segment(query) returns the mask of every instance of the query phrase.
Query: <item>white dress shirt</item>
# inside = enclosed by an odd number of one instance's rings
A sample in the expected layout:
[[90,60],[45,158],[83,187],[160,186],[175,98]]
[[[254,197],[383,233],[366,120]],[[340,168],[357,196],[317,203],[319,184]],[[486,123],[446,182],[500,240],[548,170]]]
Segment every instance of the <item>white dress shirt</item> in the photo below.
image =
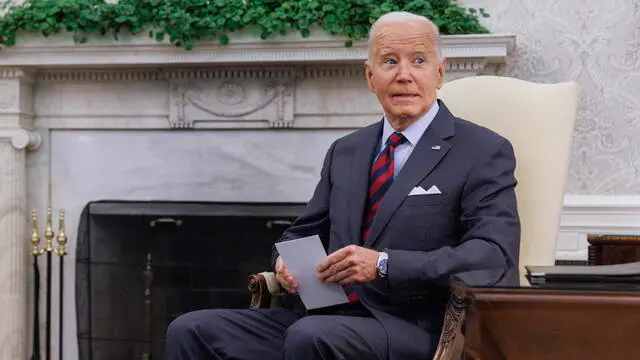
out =
[[[435,101],[434,104],[424,116],[401,132],[407,140],[396,148],[394,152],[394,178],[395,178],[409,157],[418,142],[435,117],[439,109],[438,101]],[[383,128],[379,151],[375,157],[374,162],[386,146],[386,142],[389,136],[395,132],[385,115],[383,123]]]

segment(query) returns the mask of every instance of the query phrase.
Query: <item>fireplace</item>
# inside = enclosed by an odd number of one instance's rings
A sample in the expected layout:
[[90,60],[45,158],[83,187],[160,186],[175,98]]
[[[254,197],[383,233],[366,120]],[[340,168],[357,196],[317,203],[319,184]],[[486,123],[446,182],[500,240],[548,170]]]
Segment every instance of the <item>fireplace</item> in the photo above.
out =
[[271,203],[228,203],[101,201],[88,203],[82,214],[78,234],[76,252],[76,305],[79,353],[80,360],[140,359],[151,358],[158,360],[164,359],[166,326],[177,316],[192,310],[211,308],[248,308],[247,278],[251,273],[269,268],[272,244],[303,209],[303,204]]

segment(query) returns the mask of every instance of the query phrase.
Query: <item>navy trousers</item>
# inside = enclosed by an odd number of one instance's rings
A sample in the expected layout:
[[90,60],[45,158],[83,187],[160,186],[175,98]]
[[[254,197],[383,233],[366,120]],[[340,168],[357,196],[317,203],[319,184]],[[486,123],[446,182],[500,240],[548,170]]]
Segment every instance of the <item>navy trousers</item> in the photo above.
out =
[[175,319],[169,326],[167,332],[167,352],[169,360],[219,360],[223,359],[252,360],[283,360],[345,359],[352,360],[365,359],[369,360],[387,359],[388,348],[386,331],[375,318],[368,316],[338,315],[311,315],[303,316],[291,310],[283,308],[254,309],[239,310],[219,309],[197,311],[185,314]]

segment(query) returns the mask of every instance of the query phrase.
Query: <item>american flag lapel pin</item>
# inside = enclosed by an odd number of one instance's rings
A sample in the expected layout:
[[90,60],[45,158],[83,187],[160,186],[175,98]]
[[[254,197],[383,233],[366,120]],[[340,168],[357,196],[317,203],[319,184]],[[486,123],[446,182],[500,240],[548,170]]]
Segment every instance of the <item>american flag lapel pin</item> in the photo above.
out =
[[433,150],[441,150],[441,146],[439,145],[435,145],[430,148]]

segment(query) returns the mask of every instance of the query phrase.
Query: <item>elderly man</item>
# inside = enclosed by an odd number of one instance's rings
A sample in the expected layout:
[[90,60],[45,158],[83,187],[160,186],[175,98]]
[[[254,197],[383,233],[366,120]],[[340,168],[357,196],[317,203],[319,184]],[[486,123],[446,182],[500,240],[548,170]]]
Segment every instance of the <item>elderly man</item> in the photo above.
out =
[[[448,294],[447,283],[451,276],[459,273],[474,274],[474,281],[493,284],[508,278],[517,278],[520,229],[515,197],[514,154],[509,142],[497,134],[454,116],[437,97],[437,90],[443,83],[445,71],[437,27],[425,17],[398,11],[384,15],[371,28],[369,58],[365,65],[368,86],[377,97],[385,113],[382,120],[335,141],[326,154],[319,183],[302,216],[283,235],[281,241],[318,234],[330,256],[317,267],[320,280],[342,284],[349,296],[350,304],[309,311],[284,308],[233,310],[219,309],[199,311],[183,315],[171,324],[167,333],[169,359],[280,359],[301,360],[324,359],[428,359],[433,355],[441,329]],[[295,293],[297,284],[280,257],[274,251],[274,265],[279,283],[291,293]]]

